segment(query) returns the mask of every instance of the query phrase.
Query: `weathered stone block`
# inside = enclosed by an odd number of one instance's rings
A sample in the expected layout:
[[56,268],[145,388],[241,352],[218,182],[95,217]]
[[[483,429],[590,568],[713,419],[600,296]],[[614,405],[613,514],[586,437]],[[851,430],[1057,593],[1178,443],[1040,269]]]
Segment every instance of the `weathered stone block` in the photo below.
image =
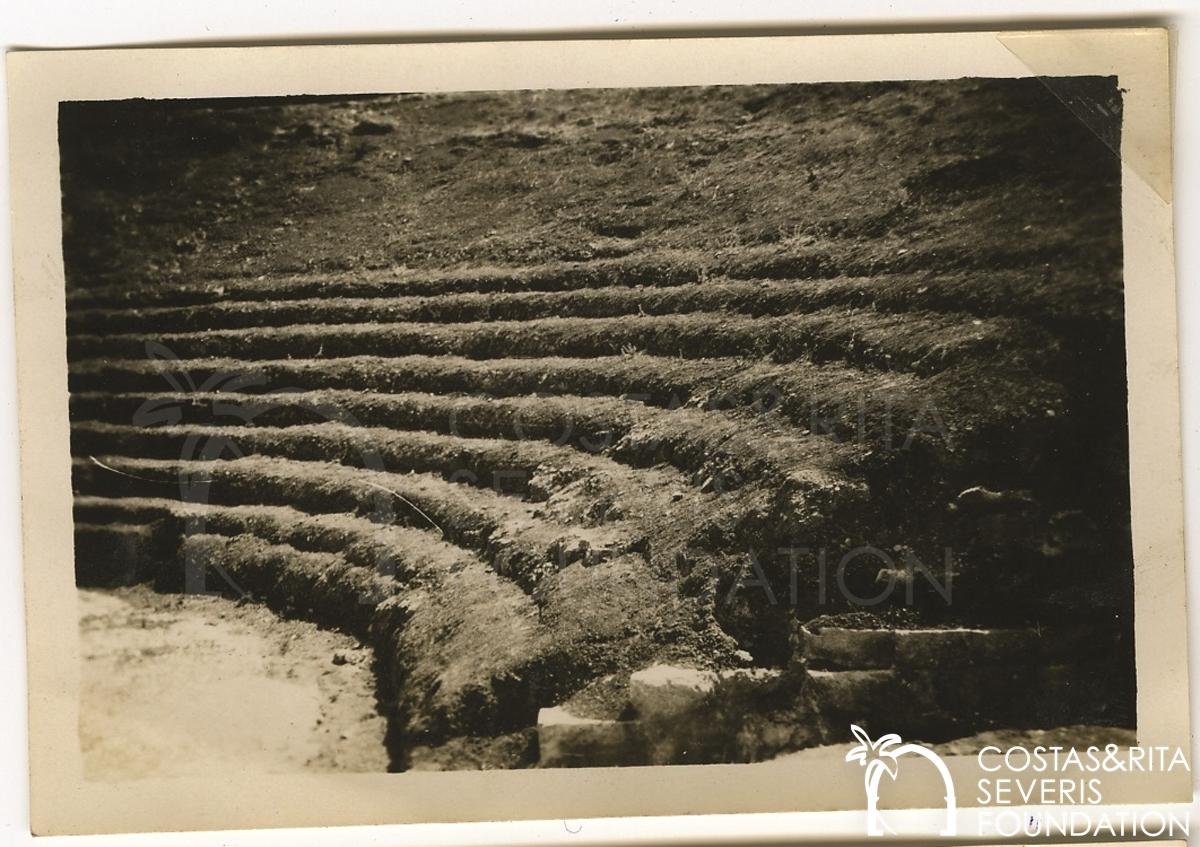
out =
[[736,753],[734,762],[751,762],[769,759],[781,753],[818,745],[823,739],[818,722],[805,709],[800,708],[788,713],[761,715],[747,715],[736,737]]
[[895,632],[895,654],[894,665],[898,670],[969,665],[1021,664],[1036,661],[1040,639],[1034,631],[1023,629],[971,629],[931,630],[899,630]]
[[666,665],[655,665],[631,675],[629,685],[629,699],[636,713],[642,720],[672,719],[702,708],[720,707],[724,701],[746,695],[778,678],[780,672],[774,669],[752,668],[712,671]]
[[631,675],[629,690],[630,701],[643,731],[651,764],[700,763],[742,761],[751,747],[757,756],[760,750],[785,742],[775,738],[779,733],[772,728],[771,737],[757,740],[739,735],[745,731],[755,734],[748,724],[769,707],[765,700],[774,690],[773,685],[780,675],[780,671],[762,668],[710,671],[663,665],[657,665]]
[[716,684],[717,676],[715,672],[667,665],[656,665],[631,674],[629,685],[629,699],[639,718],[672,717],[699,708]]
[[580,717],[561,707],[551,707],[539,709],[537,729],[539,766],[544,767],[594,767],[647,764],[646,741],[637,722],[606,720]]
[[801,627],[799,635],[801,657],[816,669],[850,670],[855,669],[886,669],[892,666],[895,653],[895,633],[890,630],[857,630],[837,628],[825,628],[815,633]]
[[810,722],[820,743],[837,743],[848,739],[850,735],[849,724],[854,723],[870,728],[879,727],[893,732],[895,692],[899,684],[893,671],[886,670],[856,670],[852,671],[809,671],[802,698],[804,711],[811,715]]
[[851,718],[859,718],[866,721],[873,716],[885,717],[896,691],[896,674],[889,670],[856,670],[852,671],[810,671],[807,686],[810,702],[817,711],[825,715],[835,714]]

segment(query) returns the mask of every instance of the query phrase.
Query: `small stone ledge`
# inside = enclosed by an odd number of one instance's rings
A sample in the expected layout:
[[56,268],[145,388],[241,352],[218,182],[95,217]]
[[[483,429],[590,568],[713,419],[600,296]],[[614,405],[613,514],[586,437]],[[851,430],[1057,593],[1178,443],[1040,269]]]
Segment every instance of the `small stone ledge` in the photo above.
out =
[[854,719],[858,716],[878,711],[881,704],[893,701],[896,693],[897,675],[893,670],[855,670],[851,671],[809,671],[807,680],[806,693],[814,711],[826,717]]
[[779,704],[795,706],[800,700],[780,692],[781,671],[763,668],[716,671],[657,664],[631,675],[628,685],[628,721],[585,717],[573,711],[570,703],[540,710],[538,720],[539,762],[542,767],[569,766],[654,765],[752,760],[812,743],[794,736],[807,730],[794,712],[778,713]]
[[756,761],[805,747],[847,741],[851,722],[875,732],[894,732],[935,742],[999,727],[1048,726],[1087,722],[1104,676],[1077,659],[1085,642],[1073,631],[1040,632],[1030,629],[857,630],[827,627],[814,632],[798,626],[796,660],[785,670],[758,668],[717,671],[657,664],[636,672],[610,691],[610,711],[598,716],[570,703],[540,711],[538,727],[542,767],[670,764]]
[[802,626],[797,628],[797,655],[810,667],[822,670],[853,670],[892,669],[899,671],[922,670],[951,666],[1008,664],[1023,665],[1070,653],[1077,640],[1069,633],[1041,633],[1033,629],[965,629],[861,630],[827,627],[813,631]]
[[827,628],[814,633],[800,627],[800,643],[802,657],[812,668],[838,670],[883,669],[892,667],[894,661],[896,644],[895,633],[891,630],[855,630],[835,628]]
[[597,767],[642,764],[645,757],[645,741],[637,721],[623,721],[587,718],[575,715],[562,706],[539,709],[537,728],[540,767]]
[[972,733],[998,726],[1078,722],[1090,716],[1087,695],[1095,686],[1071,685],[1070,681],[1085,682],[1096,675],[1086,671],[1084,640],[1073,630],[971,629],[858,630],[832,627],[811,630],[801,626],[796,629],[796,665],[807,677],[806,702],[825,743],[846,740],[851,721],[878,732],[888,731],[932,739]]

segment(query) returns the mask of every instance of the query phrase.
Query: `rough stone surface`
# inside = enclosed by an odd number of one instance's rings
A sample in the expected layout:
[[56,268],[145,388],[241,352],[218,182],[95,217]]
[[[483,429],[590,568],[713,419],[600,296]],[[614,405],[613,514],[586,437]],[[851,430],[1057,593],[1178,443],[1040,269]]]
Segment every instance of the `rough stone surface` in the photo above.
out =
[[631,721],[579,717],[568,708],[543,709],[538,723],[542,765],[604,763],[655,765],[762,760],[790,750],[847,740],[851,723],[935,742],[1005,726],[1053,725],[1088,712],[1087,698],[1104,699],[1095,679],[1075,666],[1046,661],[1054,655],[1055,635],[1022,629],[860,630],[827,627],[815,632],[798,627],[796,648],[801,660],[785,671],[751,668],[716,671],[660,664],[630,674],[623,708],[620,691],[609,692],[609,707]]
[[[752,760],[766,750],[776,751],[790,743],[791,734],[786,727],[777,726],[771,716],[772,696],[781,672],[772,669],[752,668],[715,672],[671,666],[659,665],[631,675],[630,699],[646,737],[650,764],[700,763]],[[794,715],[788,715],[783,722],[794,724]]]
[[891,699],[897,678],[894,672],[887,670],[856,670],[852,671],[813,671],[809,673],[808,687],[817,710],[823,714],[834,714],[854,717],[878,713],[882,705]]
[[849,724],[855,723],[877,732],[883,728],[893,732],[898,728],[891,725],[898,683],[895,673],[889,670],[814,671],[807,672],[803,693],[803,701],[818,743],[834,743],[848,739],[850,735]]
[[673,717],[700,707],[717,682],[716,672],[665,665],[656,665],[631,674],[629,685],[629,698],[639,717]]
[[572,702],[540,710],[538,722],[539,760],[541,766],[669,764],[752,761],[820,741],[803,718],[805,707],[782,687],[780,670],[753,668],[716,671],[657,664],[629,676],[626,708],[615,708],[608,691],[608,712],[633,717],[628,721],[582,715],[583,707]]
[[596,767],[641,764],[646,758],[644,738],[638,723],[631,721],[617,721],[579,717],[560,707],[542,708],[538,714],[537,732],[539,753],[539,764],[543,767]]
[[891,667],[894,661],[896,640],[894,631],[888,630],[857,630],[834,628],[826,628],[814,633],[801,627],[799,637],[802,658],[812,666],[819,669],[881,669]]
[[954,630],[901,630],[895,632],[895,666],[902,668],[934,668],[947,665],[1013,663],[1027,662],[1036,655],[1038,643],[1036,633],[1028,630],[977,629],[958,629]]

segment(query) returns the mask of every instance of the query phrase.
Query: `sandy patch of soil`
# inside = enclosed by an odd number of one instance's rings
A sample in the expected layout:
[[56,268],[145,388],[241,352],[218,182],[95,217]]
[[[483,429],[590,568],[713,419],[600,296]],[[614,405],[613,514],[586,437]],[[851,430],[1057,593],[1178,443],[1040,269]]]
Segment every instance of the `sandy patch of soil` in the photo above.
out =
[[353,638],[303,622],[280,619],[263,606],[207,596],[159,594],[144,587],[79,591],[82,657],[80,739],[87,779],[112,780],[198,775],[216,772],[385,771],[389,763],[384,744],[385,721],[377,710],[370,653]]

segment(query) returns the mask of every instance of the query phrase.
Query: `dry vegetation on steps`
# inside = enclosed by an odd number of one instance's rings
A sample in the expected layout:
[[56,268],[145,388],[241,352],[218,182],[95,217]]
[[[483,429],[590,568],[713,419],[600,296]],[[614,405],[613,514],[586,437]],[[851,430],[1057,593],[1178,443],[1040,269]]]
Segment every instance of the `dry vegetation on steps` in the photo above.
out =
[[[953,550],[954,603],[924,590],[912,606],[875,607],[868,624],[1072,625],[1119,645],[1110,666],[1112,696],[1078,721],[1132,723],[1131,596],[1118,157],[1036,80],[378,97],[183,103],[65,104],[60,112],[71,397],[81,584],[153,579],[163,589],[183,588],[186,566],[203,565],[284,613],[352,631],[375,647],[394,767],[522,766],[536,759],[530,728],[538,711],[605,677],[664,661],[717,668],[788,663],[795,622],[848,612],[847,603],[819,603],[816,559],[800,557],[793,603],[788,548],[827,549],[830,567],[860,543],[939,569]],[[847,568],[847,585],[863,596],[878,593],[879,560],[867,556]],[[735,588],[753,556],[776,589]],[[1111,81],[1092,81],[1097,96],[1116,97]]]

